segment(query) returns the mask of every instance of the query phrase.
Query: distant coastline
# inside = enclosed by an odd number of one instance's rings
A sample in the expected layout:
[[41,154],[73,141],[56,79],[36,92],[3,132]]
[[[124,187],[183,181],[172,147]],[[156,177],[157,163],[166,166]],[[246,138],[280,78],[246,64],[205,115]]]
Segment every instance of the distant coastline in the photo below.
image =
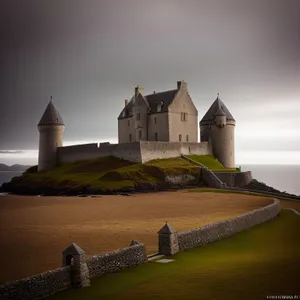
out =
[[29,167],[32,167],[29,165],[25,165],[15,164],[11,166],[5,165],[7,164],[0,163],[0,172],[22,172],[26,171]]

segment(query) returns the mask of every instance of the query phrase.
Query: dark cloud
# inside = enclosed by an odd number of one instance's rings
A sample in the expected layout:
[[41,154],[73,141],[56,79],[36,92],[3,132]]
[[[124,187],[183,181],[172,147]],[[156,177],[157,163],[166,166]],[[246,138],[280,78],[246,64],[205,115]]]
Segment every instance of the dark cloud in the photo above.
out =
[[[297,128],[297,117],[300,113],[299,103],[300,61],[300,2],[296,0],[254,0],[250,1],[234,0],[145,1],[141,0],[80,1],[74,0],[30,0],[24,1],[2,0],[0,12],[0,75],[1,79],[0,98],[0,149],[33,149],[38,147],[38,132],[36,127],[51,94],[66,124],[65,140],[103,140],[117,137],[117,116],[124,104],[124,99],[132,96],[134,85],[142,85],[147,93],[175,88],[177,80],[184,79],[188,82],[189,90],[198,109],[200,119],[209,107],[218,92],[236,119],[238,127],[250,129],[253,124],[275,122],[274,129],[283,127],[287,130]],[[259,143],[259,147],[272,149],[275,143],[248,137],[236,141],[243,149]],[[286,149],[299,148],[299,139],[292,144],[289,137],[280,136],[285,142],[279,147]]]

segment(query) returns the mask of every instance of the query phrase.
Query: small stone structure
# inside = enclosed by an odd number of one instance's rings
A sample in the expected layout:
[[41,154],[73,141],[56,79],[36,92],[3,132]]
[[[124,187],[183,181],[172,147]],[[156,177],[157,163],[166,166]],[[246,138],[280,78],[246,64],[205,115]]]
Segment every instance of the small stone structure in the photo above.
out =
[[172,255],[176,254],[179,250],[177,233],[170,224],[166,223],[158,232],[159,236],[159,253],[161,254],[168,255]]
[[64,268],[66,266],[71,266],[71,273],[70,271],[72,287],[77,288],[87,287],[90,286],[90,279],[89,272],[86,261],[85,253],[77,244],[73,243],[71,245],[62,252],[63,256],[62,264]]

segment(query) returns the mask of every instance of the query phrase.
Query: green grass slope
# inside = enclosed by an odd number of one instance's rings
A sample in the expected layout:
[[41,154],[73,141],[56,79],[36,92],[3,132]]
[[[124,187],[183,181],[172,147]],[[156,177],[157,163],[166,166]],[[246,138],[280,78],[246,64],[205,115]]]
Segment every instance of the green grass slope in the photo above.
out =
[[211,244],[185,252],[176,254],[172,263],[162,264],[153,262],[120,272],[92,279],[90,288],[79,290],[71,290],[52,296],[49,300],[113,299],[117,300],[132,299],[130,300],[141,299],[147,300],[154,299],[160,300],[221,299],[241,300],[264,299],[272,295],[300,295],[299,277],[300,257],[300,240],[298,236],[300,225],[300,217],[289,211],[283,210],[277,218],[266,223],[256,226],[249,230]]
[[[144,164],[133,163],[128,161],[122,160],[115,157],[103,157],[95,159],[87,160],[60,166],[52,170],[44,172],[34,172],[34,168],[25,173],[23,176],[13,179],[12,184],[15,190],[24,191],[29,189],[32,191],[37,190],[41,193],[40,189],[53,190],[58,190],[67,191],[71,193],[75,193],[84,191],[89,192],[89,191],[96,192],[111,191],[132,188],[139,186],[143,186],[159,184],[165,184],[165,180],[166,176],[185,174],[189,174],[194,175],[196,179],[200,171],[198,167],[181,158],[175,158],[158,160],[154,160]],[[198,183],[195,180],[194,184]]]
[[187,157],[205,166],[209,169],[213,171],[218,171],[229,172],[227,171],[233,172],[237,172],[237,169],[235,168],[225,168],[214,156],[210,155],[187,155]]

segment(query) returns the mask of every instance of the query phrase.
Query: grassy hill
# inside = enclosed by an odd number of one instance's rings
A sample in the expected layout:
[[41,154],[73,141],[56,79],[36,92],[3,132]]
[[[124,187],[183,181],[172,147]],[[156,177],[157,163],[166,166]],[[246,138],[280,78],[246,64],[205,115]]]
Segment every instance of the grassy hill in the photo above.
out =
[[213,171],[218,171],[218,172],[222,171],[224,172],[228,171],[233,172],[237,172],[237,169],[235,168],[225,168],[214,156],[210,155],[187,155],[187,157],[205,166],[209,169]]
[[[96,193],[127,192],[149,190],[165,189],[169,184],[169,178],[175,178],[179,176],[189,175],[189,179],[183,184],[188,185],[198,185],[200,179],[199,166],[195,165],[180,157],[167,159],[154,160],[144,164],[134,163],[114,157],[110,156],[67,164],[58,167],[52,170],[43,172],[37,172],[37,167],[32,167],[25,172],[22,176],[14,178],[11,182],[2,186],[2,189],[7,192],[26,194],[75,194]],[[209,168],[215,168],[225,170],[224,167],[211,156],[199,156],[193,155],[191,158],[200,162]]]

